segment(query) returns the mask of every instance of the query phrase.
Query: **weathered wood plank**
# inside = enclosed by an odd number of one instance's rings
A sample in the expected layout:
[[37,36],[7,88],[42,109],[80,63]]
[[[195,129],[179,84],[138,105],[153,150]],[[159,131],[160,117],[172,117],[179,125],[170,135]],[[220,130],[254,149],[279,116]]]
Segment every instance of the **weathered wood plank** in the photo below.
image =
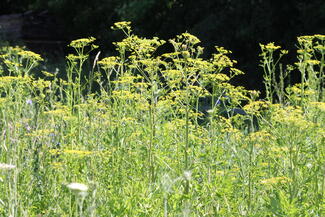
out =
[[4,15],[0,16],[0,39],[2,38],[6,40],[18,40],[22,38],[22,33],[23,19],[23,15],[21,14],[13,14],[9,15]]
[[15,40],[34,40],[49,41],[53,40],[55,41],[59,41],[63,39],[63,25],[60,25],[58,21],[46,11],[38,12],[29,11],[21,14],[0,15],[0,37],[6,40],[14,41]]

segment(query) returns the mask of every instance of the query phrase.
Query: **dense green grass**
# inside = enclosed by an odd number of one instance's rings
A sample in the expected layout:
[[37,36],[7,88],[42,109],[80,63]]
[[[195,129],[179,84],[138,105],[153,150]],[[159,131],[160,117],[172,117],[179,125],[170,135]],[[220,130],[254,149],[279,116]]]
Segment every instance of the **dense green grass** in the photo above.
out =
[[[258,92],[231,85],[229,80],[243,73],[234,67],[236,62],[227,56],[231,52],[216,46],[216,52],[210,60],[199,58],[204,49],[198,46],[199,40],[186,32],[169,41],[176,51],[158,56],[154,52],[165,42],[157,38],[147,39],[133,35],[129,23],[119,22],[113,28],[122,30],[127,36],[123,41],[115,43],[119,56],[95,59],[91,72],[85,79],[82,73],[90,52],[96,49],[93,38],[76,40],[69,45],[77,51],[67,57],[66,79],[59,78],[56,74],[43,71],[43,78],[34,78],[35,67],[42,60],[39,55],[17,48],[3,47],[1,58],[4,66],[0,80],[0,216],[7,216],[167,216],[321,216],[324,211],[325,137],[324,55],[325,36],[319,35],[298,37],[298,61],[294,66],[283,67],[278,64],[281,57],[287,53],[274,44],[262,45],[261,64],[265,71],[266,100],[258,100]],[[227,108],[241,107],[248,114],[244,116],[237,115],[227,118],[220,116],[221,107],[219,102],[227,96],[231,99]],[[301,73],[302,82],[294,86],[286,86],[286,79],[292,71]],[[256,116],[259,121],[259,131],[253,124],[247,126]],[[202,112],[202,101],[210,104],[208,112]]]

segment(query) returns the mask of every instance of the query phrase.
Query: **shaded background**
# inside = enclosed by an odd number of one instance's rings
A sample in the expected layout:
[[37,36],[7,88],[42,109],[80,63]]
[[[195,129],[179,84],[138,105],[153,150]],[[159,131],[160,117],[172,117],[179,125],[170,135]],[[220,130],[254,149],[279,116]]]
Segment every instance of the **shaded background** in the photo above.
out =
[[237,67],[247,74],[235,79],[236,84],[242,85],[250,89],[263,89],[262,76],[262,70],[259,66],[259,43],[273,42],[291,51],[285,60],[291,63],[295,62],[295,45],[297,36],[312,34],[325,34],[325,0],[217,0],[213,1],[203,0],[59,0],[0,0],[0,15],[19,14],[23,21],[20,36],[1,34],[1,21],[0,25],[0,39],[10,41],[14,43],[21,42],[25,44],[31,49],[57,61],[67,52],[66,46],[71,40],[83,37],[93,36],[97,38],[97,42],[101,47],[102,52],[107,55],[114,51],[113,42],[121,39],[122,35],[109,29],[114,22],[125,20],[131,21],[135,33],[146,38],[156,36],[166,40],[186,31],[199,37],[202,42],[201,46],[205,47],[205,57],[209,57],[214,50],[215,45],[222,46],[233,51],[232,57],[238,61]]

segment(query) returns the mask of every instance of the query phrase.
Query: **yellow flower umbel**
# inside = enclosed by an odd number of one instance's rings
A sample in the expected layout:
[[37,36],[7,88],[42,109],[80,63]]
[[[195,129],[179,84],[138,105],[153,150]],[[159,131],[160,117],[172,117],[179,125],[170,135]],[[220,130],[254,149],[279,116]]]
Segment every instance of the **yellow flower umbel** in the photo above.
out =
[[97,152],[84,150],[68,149],[61,150],[59,149],[53,149],[49,151],[52,155],[56,155],[61,154],[70,155],[78,157],[83,157],[91,155],[94,155],[99,154]]
[[122,30],[128,37],[131,33],[131,22],[129,21],[120,21],[122,22],[118,22],[114,23],[114,25],[110,28],[113,30]]
[[29,72],[38,65],[40,61],[43,61],[43,59],[40,55],[35,53],[31,51],[24,50],[24,48],[16,47],[6,47],[2,50],[7,53],[0,55],[0,56],[7,68],[10,74],[8,75],[21,76],[29,75]]
[[111,56],[112,57],[107,57],[99,61],[98,60],[98,64],[105,70],[108,70],[114,68],[116,66],[122,65],[117,61],[119,61],[119,57]]
[[28,136],[36,138],[47,138],[47,137],[55,132],[53,129],[38,129],[40,130],[36,130],[30,133],[27,133],[26,136]]
[[88,37],[90,38],[85,38],[74,40],[68,45],[76,49],[83,48],[90,45],[94,47],[92,48],[97,48],[97,46],[96,45],[92,45],[92,44],[96,39],[93,37]]
[[90,151],[78,150],[63,150],[63,153],[69,154],[73,154],[83,156],[89,155],[94,153]]
[[292,181],[290,178],[284,177],[271,177],[273,178],[265,179],[261,180],[260,183],[264,185],[270,185],[283,184],[288,183]]
[[20,57],[24,59],[29,59],[31,61],[43,61],[43,59],[40,55],[35,53],[31,51],[27,51],[23,50],[19,52],[18,51],[18,55],[22,56]]
[[263,76],[266,93],[266,99],[272,103],[274,100],[278,100],[278,102],[282,104],[284,100],[285,96],[285,88],[284,86],[285,80],[289,75],[291,71],[289,67],[287,70],[283,70],[279,62],[284,55],[288,54],[288,50],[283,50],[277,51],[282,47],[275,45],[273,42],[266,45],[260,44],[261,52],[260,56],[262,57],[260,66],[262,67],[264,72]]
[[274,116],[273,114],[272,118],[275,122],[276,123],[283,126],[287,126],[290,130],[296,129],[303,130],[310,128],[314,126],[314,124],[305,118],[304,113],[301,107],[295,107],[290,106],[283,108],[279,108],[274,111]]
[[263,49],[262,50],[266,49],[264,50],[272,51],[272,52],[281,48],[280,46],[273,45],[275,44],[272,42],[270,43],[269,43],[266,45],[259,44],[261,45],[259,46]]

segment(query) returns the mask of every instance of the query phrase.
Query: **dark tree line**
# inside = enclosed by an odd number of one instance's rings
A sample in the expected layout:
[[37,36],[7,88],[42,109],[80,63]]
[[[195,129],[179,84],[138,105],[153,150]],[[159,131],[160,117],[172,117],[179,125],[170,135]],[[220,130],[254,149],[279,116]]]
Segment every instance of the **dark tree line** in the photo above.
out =
[[[238,67],[248,74],[237,82],[250,88],[262,88],[261,70],[258,66],[259,43],[274,42],[289,50],[294,48],[297,36],[309,34],[325,34],[325,0],[245,0],[218,0],[214,1],[198,0],[79,0],[21,0],[18,5],[16,0],[2,0],[0,4],[0,14],[17,13],[29,10],[48,10],[58,18],[64,25],[66,41],[87,36],[93,36],[98,39],[98,43],[108,50],[113,49],[111,42],[119,40],[120,35],[108,29],[115,21],[127,20],[132,21],[135,33],[148,37],[157,36],[164,39],[168,39],[186,31],[197,36],[202,40],[202,44],[206,49],[206,56],[213,52],[215,45],[223,46],[233,51],[233,57],[239,61]],[[293,52],[287,61],[295,61]]]

